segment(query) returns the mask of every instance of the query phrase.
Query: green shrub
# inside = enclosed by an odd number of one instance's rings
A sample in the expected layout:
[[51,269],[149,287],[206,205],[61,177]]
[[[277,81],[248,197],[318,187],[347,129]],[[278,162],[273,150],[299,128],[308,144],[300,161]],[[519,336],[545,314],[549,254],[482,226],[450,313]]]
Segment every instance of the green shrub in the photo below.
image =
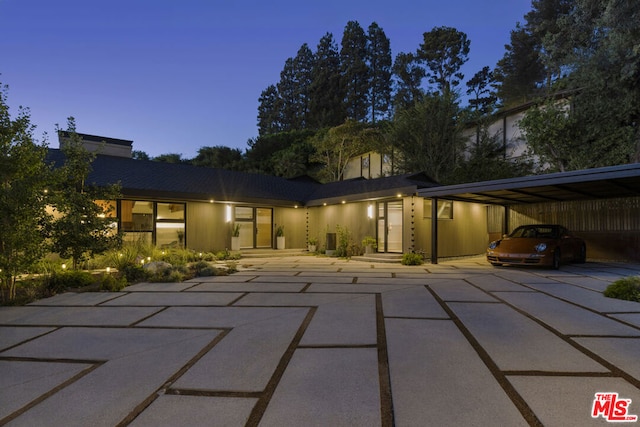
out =
[[404,253],[402,257],[401,264],[406,265],[419,265],[423,264],[423,259],[421,255],[416,253]]
[[201,277],[215,276],[219,275],[219,273],[218,269],[212,266],[208,266],[203,268],[196,271],[196,276]]
[[192,266],[195,276],[200,277],[214,276],[218,275],[218,269],[205,261],[200,261]]
[[80,288],[91,285],[95,283],[94,277],[88,272],[75,270],[75,271],[55,272],[46,278],[45,286],[48,291],[54,294],[62,292],[69,288]]
[[336,244],[335,255],[339,257],[344,257],[349,258],[353,256],[359,255],[363,253],[363,249],[357,244],[355,242],[351,233],[347,227],[336,225]]
[[230,261],[226,263],[227,268],[226,273],[230,274],[235,273],[238,271],[237,266],[237,262]]
[[127,280],[123,277],[117,277],[113,275],[103,275],[99,282],[100,288],[103,291],[116,292],[121,290],[127,286]]
[[16,306],[25,305],[42,298],[50,297],[53,294],[46,288],[46,279],[43,275],[39,277],[28,277],[18,281],[16,288],[16,296],[14,299],[2,302],[2,305],[7,305]]
[[630,277],[626,277],[618,280],[609,285],[604,292],[604,296],[617,299],[640,302],[640,276],[632,276]]
[[170,272],[170,273],[166,278],[166,282],[181,282],[185,280],[185,275],[181,272],[177,270],[174,270]]
[[161,271],[151,277],[148,281],[155,282],[170,283],[177,282],[181,282],[185,280],[185,274],[178,270],[179,269],[170,268]]
[[125,264],[122,268],[118,269],[128,283],[134,283],[142,281],[147,280],[149,276],[148,272],[140,265],[136,264]]
[[159,269],[154,274],[150,276],[148,280],[152,282],[181,282],[190,276],[189,269],[183,265],[173,266]]
[[195,270],[196,274],[196,275],[200,275],[200,272],[205,269],[210,268],[211,266],[208,262],[204,261],[199,261],[193,265],[192,268]]

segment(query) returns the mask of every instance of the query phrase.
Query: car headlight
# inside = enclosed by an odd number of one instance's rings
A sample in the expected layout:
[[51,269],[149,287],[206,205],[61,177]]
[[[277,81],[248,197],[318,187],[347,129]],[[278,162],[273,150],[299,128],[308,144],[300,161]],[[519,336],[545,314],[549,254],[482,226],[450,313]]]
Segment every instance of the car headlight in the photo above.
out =
[[490,248],[488,249],[494,249],[498,246],[500,242],[498,241],[494,241],[490,243],[488,247]]
[[543,252],[547,249],[547,245],[544,243],[540,243],[535,246],[535,250],[538,252]]

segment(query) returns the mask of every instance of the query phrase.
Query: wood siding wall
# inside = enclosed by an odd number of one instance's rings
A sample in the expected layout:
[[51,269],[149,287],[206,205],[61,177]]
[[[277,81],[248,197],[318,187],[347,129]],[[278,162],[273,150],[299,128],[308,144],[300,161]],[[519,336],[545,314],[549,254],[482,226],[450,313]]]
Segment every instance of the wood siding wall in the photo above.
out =
[[[438,219],[438,257],[451,257],[483,254],[488,243],[487,222],[487,212],[483,205],[453,201],[453,219]],[[415,249],[430,255],[431,249],[431,218],[424,218],[423,198],[416,198],[415,209],[416,237]]]
[[337,226],[344,228],[350,232],[355,243],[360,245],[362,240],[365,236],[376,236],[376,218],[367,218],[367,205],[373,204],[375,213],[375,202],[360,202],[356,203],[351,203],[308,208],[308,223],[309,237],[318,237],[318,249],[326,248],[326,233],[336,233]]

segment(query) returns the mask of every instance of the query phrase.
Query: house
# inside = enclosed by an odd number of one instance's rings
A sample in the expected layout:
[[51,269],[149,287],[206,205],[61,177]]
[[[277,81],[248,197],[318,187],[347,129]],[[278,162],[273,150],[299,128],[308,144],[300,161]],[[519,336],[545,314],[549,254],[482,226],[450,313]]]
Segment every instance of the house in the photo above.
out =
[[[589,234],[589,247],[602,248],[599,253],[605,256],[640,259],[640,165],[626,165],[598,170],[448,186],[441,186],[423,173],[399,175],[368,179],[361,177],[325,184],[308,179],[291,179],[218,169],[132,159],[130,141],[81,134],[83,140],[98,143],[103,153],[96,156],[89,182],[98,185],[120,183],[122,199],[114,201],[119,230],[124,233],[125,240],[142,241],[162,247],[184,247],[197,251],[217,251],[230,248],[233,228],[239,226],[240,250],[275,248],[275,229],[283,225],[287,248],[305,249],[310,238],[317,238],[320,249],[327,246],[327,235],[347,229],[356,244],[366,236],[375,236],[379,252],[390,253],[423,252],[435,262],[441,257],[482,254],[489,241],[521,223],[560,219],[575,231]],[[49,159],[59,165],[63,160],[62,151],[50,148]],[[604,219],[601,211],[608,205],[621,207]],[[614,253],[607,253],[613,237],[619,242]],[[623,229],[619,229],[620,217],[626,220]]]
[[[98,185],[120,183],[123,198],[114,202],[118,219],[118,229],[124,233],[125,240],[146,242],[162,247],[185,247],[198,251],[216,251],[231,247],[232,229],[238,224],[240,233],[240,250],[275,247],[274,229],[283,224],[287,248],[305,249],[309,238],[317,238],[320,248],[326,247],[326,233],[336,233],[337,229],[348,230],[356,244],[366,236],[377,238],[379,252],[400,253],[427,250],[431,245],[428,235],[431,211],[424,206],[431,202],[417,195],[419,190],[440,185],[424,174],[409,174],[367,179],[361,177],[323,185],[310,179],[291,179],[218,169],[132,159],[131,141],[81,134],[84,142],[90,142],[88,149],[101,149],[92,165],[91,183]],[[472,204],[457,203],[454,217],[452,202],[446,202],[447,207],[441,215],[441,220],[470,225],[469,215],[478,209]],[[486,235],[475,227],[461,226],[475,238],[465,240],[463,254],[482,253],[486,244]],[[50,149],[49,159],[59,164],[64,160],[60,149]],[[62,145],[68,136],[61,132],[60,140]]]

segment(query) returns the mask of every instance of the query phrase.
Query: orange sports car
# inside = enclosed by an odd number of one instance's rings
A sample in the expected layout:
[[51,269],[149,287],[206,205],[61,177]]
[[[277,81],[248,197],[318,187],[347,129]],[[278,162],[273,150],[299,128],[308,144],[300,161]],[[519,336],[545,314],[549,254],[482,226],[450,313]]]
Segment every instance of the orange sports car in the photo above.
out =
[[510,235],[505,235],[502,239],[491,242],[488,247],[486,253],[488,262],[495,266],[506,264],[511,265],[534,265],[547,266],[557,270],[562,262],[573,261],[581,263],[586,262],[586,246],[584,240],[571,234],[566,228],[560,225],[542,224],[544,225],[528,225],[517,227]]

